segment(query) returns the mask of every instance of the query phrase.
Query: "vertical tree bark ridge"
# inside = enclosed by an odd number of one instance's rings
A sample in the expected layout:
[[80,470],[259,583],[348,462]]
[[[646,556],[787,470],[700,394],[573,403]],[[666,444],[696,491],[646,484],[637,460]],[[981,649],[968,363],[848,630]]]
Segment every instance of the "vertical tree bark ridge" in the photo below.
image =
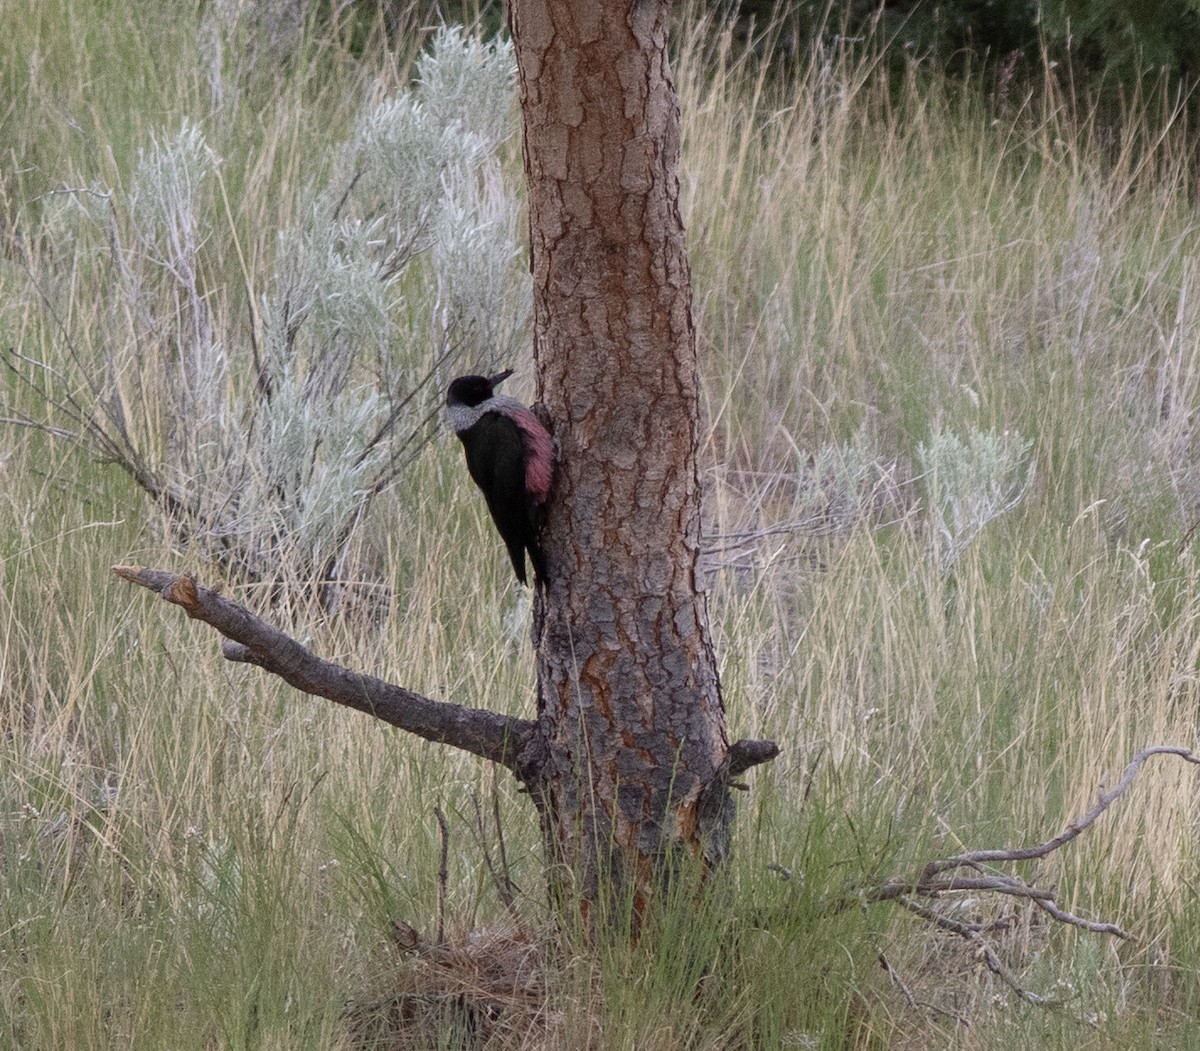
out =
[[689,272],[679,198],[680,119],[666,53],[666,4],[655,0],[615,4],[587,0],[512,0],[510,11],[522,93],[534,298],[534,348],[542,396],[560,446],[560,464],[545,539],[551,560],[551,586],[535,620],[539,681],[539,717],[547,751],[541,784],[549,835],[590,895],[602,870],[651,891],[654,866],[681,851],[716,863],[727,838],[729,753],[722,700],[699,573],[700,485],[697,463],[699,394]]

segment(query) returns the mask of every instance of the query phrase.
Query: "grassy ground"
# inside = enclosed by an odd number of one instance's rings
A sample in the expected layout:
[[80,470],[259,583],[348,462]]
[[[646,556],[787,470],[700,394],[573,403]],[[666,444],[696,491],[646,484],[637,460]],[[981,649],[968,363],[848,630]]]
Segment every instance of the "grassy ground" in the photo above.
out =
[[[187,567],[195,557],[164,542],[145,498],[123,473],[38,430],[0,430],[0,1045],[18,1048],[459,1047],[473,1025],[501,1046],[540,1048],[1106,1048],[1192,1046],[1198,1036],[1195,775],[1179,761],[1160,758],[1081,841],[1019,873],[1058,888],[1063,907],[1128,928],[1127,942],[1050,924],[1021,904],[979,897],[945,908],[1005,923],[992,942],[1017,982],[1058,1005],[1030,1007],[987,969],[973,946],[889,905],[834,909],[842,893],[962,849],[1044,840],[1084,812],[1139,747],[1195,740],[1200,583],[1191,531],[1200,503],[1194,416],[1200,378],[1193,169],[1187,132],[1148,91],[1121,125],[1092,128],[1069,97],[1000,97],[1000,85],[884,80],[869,51],[828,50],[811,70],[771,80],[715,31],[682,22],[677,69],[685,123],[684,184],[706,384],[714,613],[732,734],[778,738],[784,754],[748,780],[727,887],[708,912],[674,911],[659,954],[624,947],[593,960],[547,932],[532,807],[488,770],[222,662],[214,638],[108,574],[116,561]],[[282,61],[246,46],[216,82],[202,16],[147,2],[102,15],[90,5],[6,0],[0,54],[0,344],[35,356],[62,334],[30,278],[52,276],[79,329],[112,330],[101,267],[56,233],[53,190],[127,183],[153,133],[196,119],[224,159],[205,277],[230,340],[244,332],[246,279],[259,283],[309,158],[344,129],[363,96],[403,83],[411,56],[385,52],[368,28],[311,31]],[[450,440],[430,446],[367,533],[371,559],[396,586],[378,631],[344,620],[307,629],[320,652],[440,698],[524,713],[533,694],[524,607]],[[482,860],[499,849],[493,804],[523,906],[516,930]],[[447,947],[425,952],[438,926],[439,805],[448,817]],[[492,548],[496,563],[464,582],[462,552]]]

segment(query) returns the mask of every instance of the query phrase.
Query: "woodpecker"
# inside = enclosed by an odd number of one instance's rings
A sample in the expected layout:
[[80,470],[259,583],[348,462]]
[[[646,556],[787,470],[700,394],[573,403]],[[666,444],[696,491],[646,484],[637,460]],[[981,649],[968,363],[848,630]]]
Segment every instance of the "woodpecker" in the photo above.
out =
[[507,547],[518,581],[526,584],[526,550],[538,580],[544,586],[548,578],[538,539],[544,505],[550,490],[554,467],[554,446],[550,434],[529,408],[514,398],[495,394],[494,388],[513,373],[511,369],[490,377],[471,375],[455,378],[449,386],[446,399],[448,419],[463,444],[470,475],[483,492],[492,518]]

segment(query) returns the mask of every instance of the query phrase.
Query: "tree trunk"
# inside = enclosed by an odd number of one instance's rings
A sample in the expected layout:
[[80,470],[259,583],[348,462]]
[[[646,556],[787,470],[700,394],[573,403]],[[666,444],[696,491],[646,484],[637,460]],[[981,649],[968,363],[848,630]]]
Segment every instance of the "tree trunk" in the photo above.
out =
[[585,915],[610,892],[632,893],[636,913],[682,858],[695,858],[706,869],[724,856],[732,813],[727,785],[730,751],[699,566],[698,383],[689,271],[679,205],[680,113],[666,58],[667,4],[653,0],[617,4],[591,0],[511,0],[510,15],[520,77],[534,285],[534,347],[541,397],[559,446],[559,463],[545,536],[551,579],[535,614],[540,752],[527,767],[551,845],[582,897]]
[[684,864],[703,877],[726,856],[732,819],[730,779],[779,752],[771,741],[729,741],[699,568],[701,513],[697,463],[699,398],[689,270],[678,203],[680,121],[666,54],[666,4],[660,0],[511,0],[510,13],[521,86],[534,284],[534,352],[545,416],[559,446],[558,462],[542,545],[549,564],[548,586],[535,588],[534,627],[538,677],[537,720],[510,718],[426,698],[330,663],[189,577],[138,567],[115,567],[120,576],[149,588],[226,635],[225,657],[257,665],[305,690],[506,766],[526,784],[542,815],[552,887],[563,887],[591,928],[606,905],[632,906],[635,927],[649,902]]

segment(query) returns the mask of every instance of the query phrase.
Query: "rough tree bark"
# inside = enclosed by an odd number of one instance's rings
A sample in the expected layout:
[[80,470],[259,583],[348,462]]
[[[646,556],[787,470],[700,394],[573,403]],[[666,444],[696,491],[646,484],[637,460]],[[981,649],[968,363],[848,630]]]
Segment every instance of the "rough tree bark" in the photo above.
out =
[[532,784],[543,803],[549,840],[590,904],[601,885],[643,896],[661,880],[655,869],[687,854],[713,864],[725,854],[732,811],[728,789],[730,750],[699,568],[698,381],[690,279],[679,201],[680,114],[667,60],[667,3],[651,0],[612,4],[591,0],[510,0],[510,20],[519,69],[534,285],[534,349],[542,399],[562,453],[544,542],[551,560],[551,587],[537,611],[539,753]]

